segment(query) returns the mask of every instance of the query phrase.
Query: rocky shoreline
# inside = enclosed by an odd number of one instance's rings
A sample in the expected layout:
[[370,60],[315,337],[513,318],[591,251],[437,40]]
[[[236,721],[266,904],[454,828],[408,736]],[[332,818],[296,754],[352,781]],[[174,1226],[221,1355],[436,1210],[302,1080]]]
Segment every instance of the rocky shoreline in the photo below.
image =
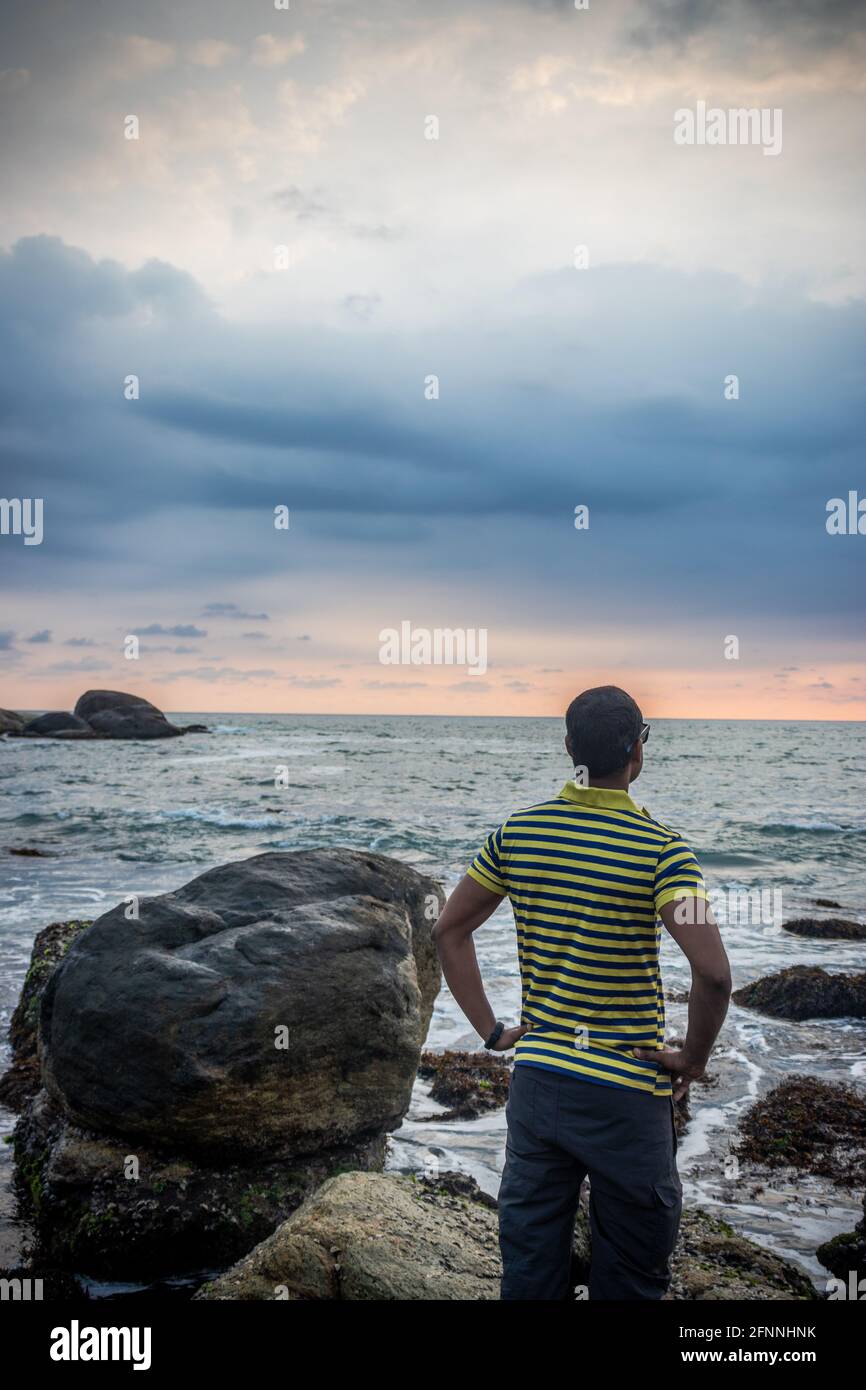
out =
[[[29,1272],[46,1279],[47,1297],[69,1298],[74,1275],[133,1283],[217,1270],[195,1296],[202,1299],[496,1299],[499,1275],[495,1201],[461,1173],[430,1180],[383,1172],[388,1135],[400,1126],[418,1073],[449,1117],[468,1119],[503,1106],[511,1066],[483,1052],[421,1053],[441,978],[431,932],[443,898],[437,883],[391,858],[342,850],[263,854],[204,873],[175,892],[117,907],[95,921],[55,922],[39,932],[11,1027],[12,1065],[0,1082],[0,1102],[20,1113],[13,1142],[19,1202],[36,1235]],[[742,1119],[735,1152],[752,1182],[780,1166],[827,1174],[853,1188],[866,1182],[866,1103],[859,1091],[807,1078],[792,1079],[756,1101]],[[739,1235],[707,1209],[684,1211],[670,1299],[813,1299],[814,1283],[798,1267]],[[863,1224],[816,1252],[829,1271],[863,1258]],[[575,1297],[582,1297],[590,1255],[585,1203],[576,1222],[573,1256]],[[688,1106],[677,1111],[678,1134],[688,1130]],[[714,1086],[713,1066],[700,1085]]]
[[89,690],[79,698],[73,711],[50,711],[28,718],[13,711],[0,709],[0,734],[12,738],[47,738],[64,741],[96,740],[100,739],[149,740],[180,736],[184,734],[208,732],[205,725],[173,725],[156,706],[141,697],[118,691]]

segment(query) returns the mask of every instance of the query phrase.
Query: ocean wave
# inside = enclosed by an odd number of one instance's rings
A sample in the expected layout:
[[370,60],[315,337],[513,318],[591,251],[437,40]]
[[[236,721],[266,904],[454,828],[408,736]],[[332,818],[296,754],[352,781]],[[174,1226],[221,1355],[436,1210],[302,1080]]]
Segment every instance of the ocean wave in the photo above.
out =
[[[263,829],[284,826],[284,820],[280,817],[272,815],[253,817],[242,817],[219,808],[210,810],[192,807],[151,812],[147,819],[159,823],[170,822],[190,821],[222,829]],[[129,814],[139,814],[134,811]]]
[[866,833],[866,826],[860,825],[844,825],[837,822],[805,819],[795,819],[782,821],[772,821],[756,827],[758,833],[771,834],[783,834],[791,831],[826,834],[832,833],[851,834],[861,834]]
[[217,734],[243,734],[249,732],[248,728],[244,726],[220,725],[216,725],[212,731]]

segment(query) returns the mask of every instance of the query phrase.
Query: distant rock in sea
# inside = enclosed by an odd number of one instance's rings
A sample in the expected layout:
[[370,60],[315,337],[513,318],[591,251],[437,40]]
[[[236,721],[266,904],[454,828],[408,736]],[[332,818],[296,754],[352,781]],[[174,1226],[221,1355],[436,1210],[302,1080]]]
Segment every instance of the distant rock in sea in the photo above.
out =
[[832,940],[866,940],[866,924],[842,918],[828,918],[824,919],[805,918],[793,920],[783,923],[783,930],[803,937]]
[[437,884],[403,863],[372,853],[321,849],[265,854],[210,870],[175,892],[140,901],[137,919],[120,905],[91,924],[57,924],[40,933],[12,1028],[13,1066],[0,1087],[0,1098],[23,1111],[14,1137],[19,1187],[37,1220],[43,1255],[52,1263],[127,1277],[228,1263],[251,1248],[335,1170],[382,1167],[385,1133],[398,1126],[406,1111],[441,976],[431,931],[444,898]]
[[20,734],[24,727],[25,721],[23,717],[15,712],[3,709],[0,709],[0,735],[8,733]]
[[774,1017],[798,1021],[815,1018],[866,1018],[866,972],[855,974],[829,973],[817,966],[797,965],[762,978],[733,992],[732,999],[739,1005],[757,1010]]
[[65,740],[92,739],[133,739],[148,740],[179,736],[186,733],[209,732],[204,725],[179,726],[172,724],[156,706],[141,697],[118,691],[92,690],[84,693],[77,701],[74,712],[52,711],[27,720],[8,711],[0,711],[0,733],[6,733],[13,737],[43,737]]

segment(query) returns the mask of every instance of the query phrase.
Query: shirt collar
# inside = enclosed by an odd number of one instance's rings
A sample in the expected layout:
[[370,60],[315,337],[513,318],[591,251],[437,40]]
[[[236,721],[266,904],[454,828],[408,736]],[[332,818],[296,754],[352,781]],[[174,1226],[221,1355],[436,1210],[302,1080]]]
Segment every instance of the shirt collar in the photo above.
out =
[[625,790],[578,785],[573,781],[567,781],[560,793],[560,797],[579,805],[608,809],[627,811],[637,814],[648,816],[646,809],[638,806]]

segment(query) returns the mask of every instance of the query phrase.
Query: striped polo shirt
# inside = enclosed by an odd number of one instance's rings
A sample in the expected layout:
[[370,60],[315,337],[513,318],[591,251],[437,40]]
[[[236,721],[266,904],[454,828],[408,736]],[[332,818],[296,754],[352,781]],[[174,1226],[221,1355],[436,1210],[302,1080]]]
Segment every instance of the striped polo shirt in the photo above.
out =
[[658,1048],[664,1046],[664,999],[659,960],[661,924],[656,920],[661,907],[678,896],[708,896],[697,860],[679,834],[655,820],[623,790],[579,786],[569,781],[555,799],[513,814],[488,839],[467,872],[480,885],[511,900],[515,920],[522,987],[521,1021],[532,1027],[516,1044],[515,1063],[567,1073],[583,1081],[671,1096],[670,1074],[632,1056],[633,1047]]

